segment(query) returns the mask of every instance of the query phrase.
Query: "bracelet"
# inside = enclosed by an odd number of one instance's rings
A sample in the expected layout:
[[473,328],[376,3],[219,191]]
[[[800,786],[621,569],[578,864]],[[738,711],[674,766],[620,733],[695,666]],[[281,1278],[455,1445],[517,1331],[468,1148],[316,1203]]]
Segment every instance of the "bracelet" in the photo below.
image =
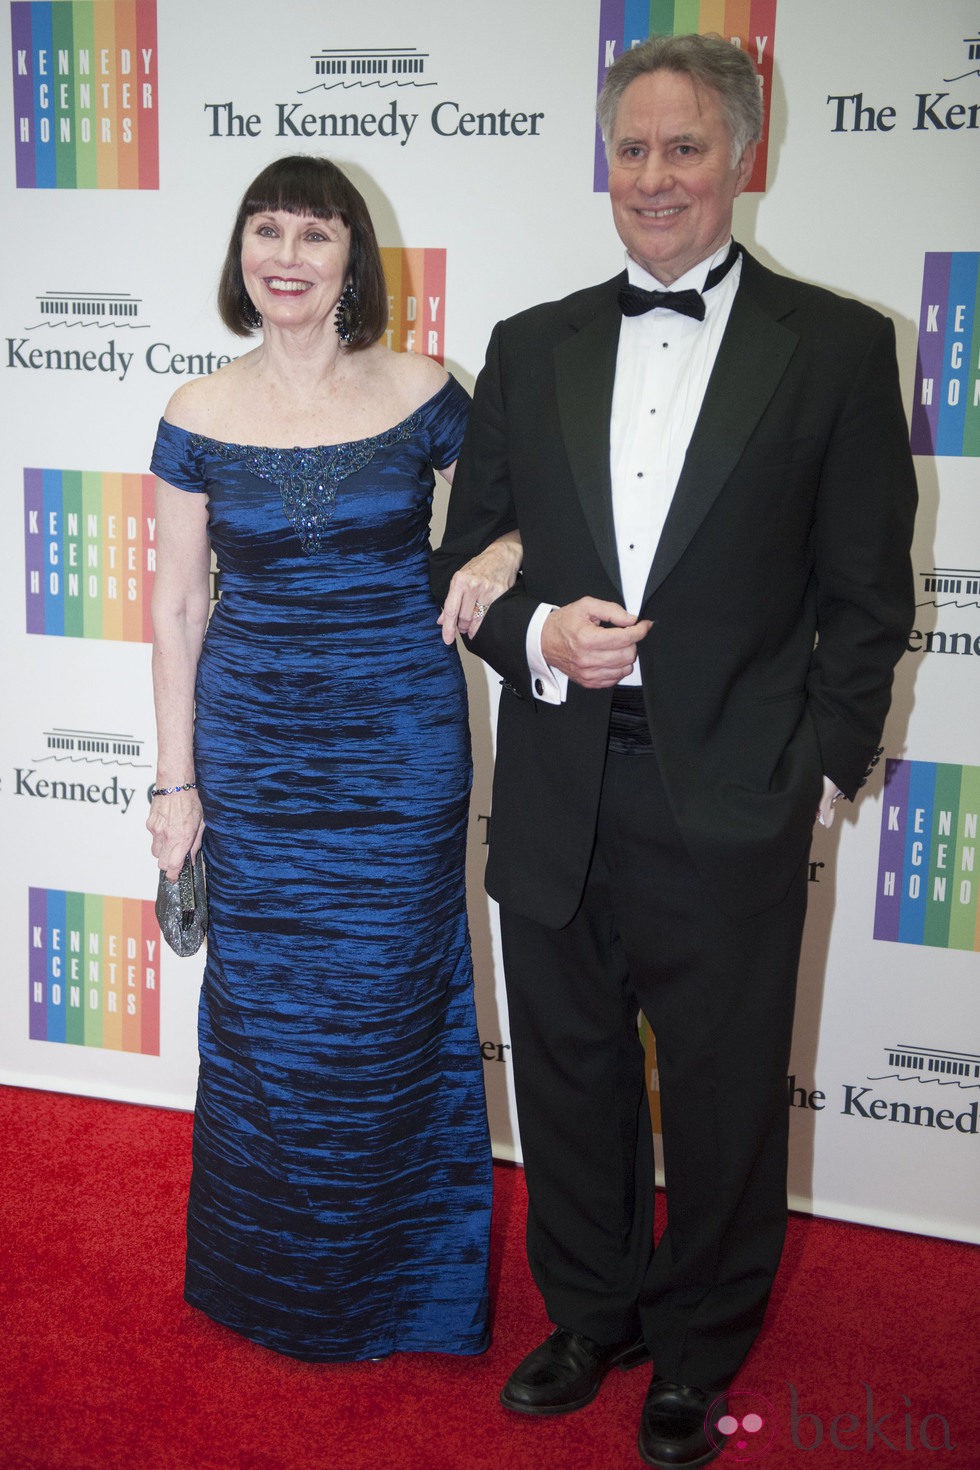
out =
[[151,798],[172,794],[187,790],[197,790],[197,782],[195,781],[166,788],[151,788],[150,793]]

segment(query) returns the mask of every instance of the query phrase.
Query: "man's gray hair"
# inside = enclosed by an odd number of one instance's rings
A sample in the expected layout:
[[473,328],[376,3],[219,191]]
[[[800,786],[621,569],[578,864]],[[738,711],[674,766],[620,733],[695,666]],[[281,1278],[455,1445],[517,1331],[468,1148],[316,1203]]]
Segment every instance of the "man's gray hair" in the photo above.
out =
[[597,103],[597,114],[608,160],[614,143],[613,132],[620,102],[627,87],[637,78],[661,70],[687,75],[696,87],[710,87],[719,94],[725,119],[732,139],[733,165],[737,163],[748,144],[762,136],[763,116],[759,76],[748,55],[740,48],[716,34],[688,34],[677,36],[656,36],[621,54],[609,69]]

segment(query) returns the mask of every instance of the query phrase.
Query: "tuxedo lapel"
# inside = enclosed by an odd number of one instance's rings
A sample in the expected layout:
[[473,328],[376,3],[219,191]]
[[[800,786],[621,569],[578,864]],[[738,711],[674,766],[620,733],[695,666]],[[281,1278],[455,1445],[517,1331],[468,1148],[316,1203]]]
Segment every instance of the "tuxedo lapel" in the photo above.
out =
[[620,589],[620,575],[612,506],[609,431],[621,315],[614,295],[618,280],[603,288],[598,310],[586,316],[580,323],[572,322],[573,333],[555,348],[555,373],[557,404],[561,429],[578,496],[601,561],[615,588]]
[[743,277],[735,299],[646,584],[644,604],[674,568],[732,472],[758,422],[776,390],[797,345],[798,335],[777,319],[786,312],[762,305],[745,280],[756,281],[758,268],[748,257],[743,264]]

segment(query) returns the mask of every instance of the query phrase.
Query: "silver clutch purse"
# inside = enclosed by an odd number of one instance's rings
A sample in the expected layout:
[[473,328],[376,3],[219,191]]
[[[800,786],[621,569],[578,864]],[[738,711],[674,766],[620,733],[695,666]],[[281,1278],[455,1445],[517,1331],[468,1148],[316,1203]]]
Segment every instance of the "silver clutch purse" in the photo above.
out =
[[187,855],[177,881],[170,882],[162,870],[160,874],[155,911],[162,935],[169,946],[178,956],[187,957],[196,953],[205,939],[208,922],[208,908],[203,858],[200,850],[194,863]]

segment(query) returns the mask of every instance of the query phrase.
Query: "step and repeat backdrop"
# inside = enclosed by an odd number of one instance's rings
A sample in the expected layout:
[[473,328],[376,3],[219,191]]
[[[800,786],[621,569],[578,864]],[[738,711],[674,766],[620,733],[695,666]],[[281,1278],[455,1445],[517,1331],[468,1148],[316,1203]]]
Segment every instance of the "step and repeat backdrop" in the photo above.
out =
[[[274,18],[255,0],[225,6],[189,0],[7,0],[0,15],[6,94],[0,109],[0,175],[9,261],[0,286],[4,450],[0,459],[0,624],[2,628],[0,1081],[180,1108],[194,1105],[196,1004],[204,955],[180,961],[162,946],[152,907],[156,876],[144,824],[155,761],[148,609],[155,568],[155,519],[148,462],[157,420],[174,389],[248,349],[222,329],[213,304],[218,273],[240,191],[269,160],[293,151],[329,155],[349,173],[370,203],[390,285],[389,345],[436,356],[470,389],[496,319],[613,274],[624,259],[611,220],[592,107],[610,60],[648,32],[718,31],[752,53],[764,90],[768,129],[750,191],[737,202],[736,235],[767,264],[869,302],[894,319],[922,500],[914,558],[918,608],[885,736],[885,756],[859,801],[813,841],[807,938],[787,1103],[792,1119],[791,1202],[822,1214],[970,1240],[978,1233],[980,842],[980,209],[980,16],[966,0],[896,8],[880,0],[568,0],[556,7],[506,0],[327,3],[281,0]],[[466,657],[476,764],[468,870],[482,1046],[495,1147],[519,1159],[495,912],[482,891],[497,682]],[[652,1107],[657,1117],[655,1042],[648,1037]]]

